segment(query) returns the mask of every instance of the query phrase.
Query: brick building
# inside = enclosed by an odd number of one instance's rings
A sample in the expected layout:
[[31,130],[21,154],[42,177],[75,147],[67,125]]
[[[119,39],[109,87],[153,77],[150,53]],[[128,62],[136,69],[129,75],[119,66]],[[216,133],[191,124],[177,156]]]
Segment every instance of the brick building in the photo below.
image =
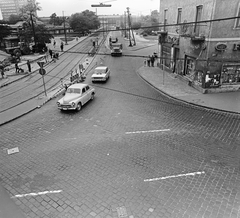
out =
[[[174,72],[181,78],[188,80],[191,85],[205,93],[214,92],[232,91],[240,89],[240,0],[230,0],[226,1],[218,0],[177,0],[160,0],[160,22],[165,25],[161,29],[159,39],[161,55],[163,58],[160,63]],[[200,22],[203,21],[210,21],[212,20],[219,20],[210,22]],[[239,17],[234,19],[223,19],[237,17]]]

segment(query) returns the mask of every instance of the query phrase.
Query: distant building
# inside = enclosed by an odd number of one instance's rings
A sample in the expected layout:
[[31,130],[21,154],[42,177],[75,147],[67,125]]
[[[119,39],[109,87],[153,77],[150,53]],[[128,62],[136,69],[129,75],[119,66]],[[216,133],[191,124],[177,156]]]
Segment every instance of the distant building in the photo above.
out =
[[207,22],[197,23],[202,21],[226,18],[236,17],[240,16],[240,4],[239,0],[218,1],[219,0],[197,0],[193,1],[179,0],[161,0],[160,9],[160,22],[165,24],[159,33],[159,40],[161,55],[163,58],[160,64],[171,70],[177,74],[182,78],[189,81],[189,84],[205,93],[214,92],[232,91],[240,89],[240,18],[234,19],[228,19],[215,22]]
[[0,0],[0,9],[2,14],[3,20],[8,20],[11,14],[18,15],[20,12],[20,8],[29,3],[30,2],[35,2],[35,0]]

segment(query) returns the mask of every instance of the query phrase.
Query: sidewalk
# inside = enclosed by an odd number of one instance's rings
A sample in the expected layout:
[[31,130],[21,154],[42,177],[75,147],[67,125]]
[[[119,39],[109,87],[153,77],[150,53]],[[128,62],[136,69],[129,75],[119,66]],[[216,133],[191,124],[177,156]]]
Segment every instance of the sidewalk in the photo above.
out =
[[197,90],[190,86],[186,83],[176,78],[174,74],[162,70],[158,67],[148,67],[142,66],[138,71],[139,75],[146,81],[154,87],[169,96],[182,101],[207,108],[225,112],[228,112],[240,114],[240,92],[217,93],[211,94],[202,94]]
[[[8,85],[15,81],[22,79],[28,76],[29,76],[28,69],[26,64],[28,59],[31,63],[32,73],[35,73],[40,68],[38,64],[37,65],[37,61],[46,61],[45,58],[45,54],[34,54],[30,55],[26,55],[22,56],[21,60],[22,61],[18,64],[20,68],[24,69],[24,73],[15,74],[15,64],[12,64],[7,68],[11,69],[9,71],[5,71],[5,78],[4,79],[0,78],[0,88],[6,85]],[[54,50],[58,52],[59,52],[60,56],[65,52],[60,52],[60,43],[63,41],[60,39],[64,39],[63,35],[62,37],[55,37],[56,45],[54,49],[53,43],[51,43],[47,44],[47,47],[54,51]],[[63,40],[64,44],[64,51],[68,50],[85,39],[87,37],[82,37],[77,39],[79,40],[77,42],[76,39],[67,42],[67,46]],[[47,58],[48,62],[47,63],[51,62],[49,55]]]

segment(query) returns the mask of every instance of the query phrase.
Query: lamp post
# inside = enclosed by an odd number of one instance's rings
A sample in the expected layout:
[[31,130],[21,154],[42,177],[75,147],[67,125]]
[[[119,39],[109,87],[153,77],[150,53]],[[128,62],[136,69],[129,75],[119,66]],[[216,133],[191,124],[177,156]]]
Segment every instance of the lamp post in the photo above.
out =
[[63,15],[63,20],[64,28],[65,42],[66,46],[68,43],[67,42],[66,29],[65,22],[64,11],[62,11]]

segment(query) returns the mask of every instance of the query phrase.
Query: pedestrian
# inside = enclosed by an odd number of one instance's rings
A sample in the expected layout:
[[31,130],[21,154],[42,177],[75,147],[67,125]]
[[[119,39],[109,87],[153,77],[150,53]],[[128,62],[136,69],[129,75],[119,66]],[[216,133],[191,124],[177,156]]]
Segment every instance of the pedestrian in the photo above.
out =
[[62,52],[63,52],[63,48],[64,48],[63,42],[62,41],[60,47]]
[[147,64],[149,68],[150,66],[151,59],[150,54],[147,59]]
[[53,45],[55,49],[56,43],[56,41],[54,40]]
[[19,73],[19,69],[20,69],[18,65],[18,62],[16,62],[15,65],[15,71],[16,69],[15,73]]
[[147,59],[144,59],[144,67],[148,66],[147,65]]
[[155,58],[153,54],[150,58],[152,68],[153,67],[154,67]]
[[2,78],[3,80],[5,75],[4,72],[4,68],[1,64],[0,67],[0,69]]
[[52,59],[53,56],[53,52],[50,48],[49,50],[49,54]]
[[31,64],[29,60],[27,60],[27,64],[29,73],[31,73]]

